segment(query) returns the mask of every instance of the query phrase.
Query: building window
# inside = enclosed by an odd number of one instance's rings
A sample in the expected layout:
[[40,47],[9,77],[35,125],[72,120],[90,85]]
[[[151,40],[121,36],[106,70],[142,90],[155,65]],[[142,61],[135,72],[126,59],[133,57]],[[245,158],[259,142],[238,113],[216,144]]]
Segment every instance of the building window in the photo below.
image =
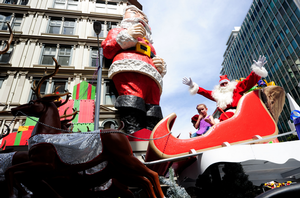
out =
[[3,13],[1,13],[0,16],[0,30],[8,30],[7,23],[8,22],[11,26],[12,30],[16,31],[20,31],[21,23],[22,23],[23,15],[19,14]]
[[78,0],[56,0],[54,1],[54,5],[53,7],[55,8],[62,9],[77,10],[78,4]]
[[107,31],[111,31],[110,30],[117,27],[117,22],[107,22]]
[[[43,95],[46,93],[46,87],[48,87],[48,80],[47,80],[43,82],[40,89],[40,94]],[[30,96],[29,97],[29,101],[34,100],[38,99],[37,98],[37,97],[34,91],[31,90]],[[33,88],[33,84],[34,82],[37,86],[37,84],[41,78],[33,78],[32,85]]]
[[110,1],[108,2],[104,0],[96,0],[95,10],[96,12],[105,13],[117,14],[117,7],[118,3],[116,2]]
[[50,89],[50,93],[54,93],[54,92],[58,94],[64,93],[67,91],[65,91],[67,88],[67,80],[65,79],[54,79],[56,78],[52,79],[51,87]]
[[117,98],[118,94],[114,85],[113,81],[109,80],[106,80],[105,82],[104,93],[105,95],[103,104],[108,105],[114,105],[114,104],[116,100],[116,96]]
[[28,1],[29,0],[4,0],[2,1],[6,4],[24,5],[27,5]]
[[[51,83],[50,84],[48,78],[46,81],[45,80],[41,86],[40,93],[42,96],[48,93],[65,93],[65,91],[67,88],[67,80],[65,79],[57,79],[53,78]],[[31,90],[31,95],[30,93],[29,101],[32,100],[36,100],[37,98],[35,93]],[[33,85],[34,80],[36,85],[37,84],[41,78],[34,78],[32,84]],[[49,90],[49,92],[46,91]]]
[[[14,44],[12,42],[9,49],[6,53],[0,55],[0,63],[9,63],[10,60],[13,52],[13,48]],[[5,44],[0,48],[2,49],[7,45]]]
[[41,64],[44,65],[53,65],[54,63],[52,57],[55,57],[56,53],[56,49],[57,49],[56,45],[48,45],[50,46],[45,46],[43,50],[42,55]]
[[91,60],[90,61],[90,66],[93,67],[97,67],[99,66],[98,55],[98,51],[96,47],[93,47],[90,51]]
[[70,65],[71,51],[72,50],[71,47],[66,46],[62,46],[59,50],[58,57],[58,63],[62,65]]
[[48,33],[59,34],[70,35],[74,35],[75,27],[75,19],[61,18],[53,17],[52,16],[49,24]]
[[68,66],[70,65],[72,50],[71,46],[60,46],[59,48],[55,45],[45,45],[43,50],[42,51],[41,59],[40,63],[43,65],[53,65],[54,63],[52,57],[55,57],[60,65]]
[[5,78],[4,77],[0,77],[0,90],[1,88]]

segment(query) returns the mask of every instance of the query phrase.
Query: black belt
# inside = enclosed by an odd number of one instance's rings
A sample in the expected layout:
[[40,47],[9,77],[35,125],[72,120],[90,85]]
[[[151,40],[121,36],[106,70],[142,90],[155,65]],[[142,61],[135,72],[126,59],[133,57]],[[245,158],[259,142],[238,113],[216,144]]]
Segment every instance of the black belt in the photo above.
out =
[[154,58],[155,56],[155,55],[151,50],[150,46],[146,45],[146,44],[139,42],[138,42],[135,47],[128,48],[127,50],[133,50],[139,53],[146,55],[151,58]]
[[230,107],[228,108],[227,108],[223,111],[226,112],[228,110],[233,109],[231,110],[236,110],[236,107]]

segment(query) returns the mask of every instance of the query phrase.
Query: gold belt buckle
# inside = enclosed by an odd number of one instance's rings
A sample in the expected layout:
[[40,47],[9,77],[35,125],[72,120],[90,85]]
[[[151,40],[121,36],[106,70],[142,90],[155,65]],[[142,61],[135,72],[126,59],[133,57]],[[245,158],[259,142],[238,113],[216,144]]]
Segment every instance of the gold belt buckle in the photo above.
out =
[[151,57],[151,50],[150,46],[147,45],[143,43],[139,42],[136,44],[136,51],[142,54],[144,54],[148,56],[149,57]]

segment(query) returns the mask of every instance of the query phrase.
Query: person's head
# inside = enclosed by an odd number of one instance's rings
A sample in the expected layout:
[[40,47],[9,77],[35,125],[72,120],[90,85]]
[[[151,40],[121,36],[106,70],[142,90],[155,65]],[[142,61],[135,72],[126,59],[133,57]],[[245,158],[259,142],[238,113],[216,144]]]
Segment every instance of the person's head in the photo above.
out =
[[195,127],[195,125],[199,117],[199,115],[198,114],[194,115],[191,119],[191,121],[194,127]]
[[205,116],[207,113],[208,108],[207,108],[205,104],[198,104],[196,107],[197,110],[199,114],[201,114]]
[[217,103],[217,107],[224,109],[228,106],[227,105],[232,103],[233,99],[233,92],[238,82],[234,81],[229,81],[229,78],[228,80],[227,75],[222,75],[224,76],[220,76],[220,80],[218,85],[216,85],[212,91],[212,95],[215,99]]
[[220,76],[220,78],[219,83],[220,87],[226,87],[230,81],[229,80],[227,76],[228,75],[224,75]]

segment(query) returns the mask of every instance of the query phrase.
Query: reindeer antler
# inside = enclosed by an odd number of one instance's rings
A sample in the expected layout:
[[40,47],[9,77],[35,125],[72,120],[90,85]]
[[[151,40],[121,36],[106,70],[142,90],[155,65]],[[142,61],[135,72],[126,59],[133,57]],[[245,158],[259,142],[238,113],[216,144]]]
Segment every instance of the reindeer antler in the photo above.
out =
[[[65,101],[61,103],[57,103],[56,101],[55,105],[58,107],[65,105],[68,101],[70,97],[71,97],[70,92],[65,92],[67,93],[68,93],[68,94]],[[65,91],[67,91],[66,89]],[[54,93],[53,92],[53,94],[54,94]]]
[[75,110],[77,109],[71,108],[73,109],[73,113],[72,114],[68,114],[68,116],[66,113],[69,107],[68,106],[65,110],[63,115],[61,116],[60,117],[60,118],[64,118],[68,117],[73,116],[70,120],[67,121],[72,121],[76,116],[79,112],[80,111]]
[[52,73],[48,75],[43,76],[40,80],[36,86],[34,81],[32,89],[34,91],[38,99],[42,98],[41,94],[40,93],[41,86],[43,82],[47,79],[48,79],[53,76],[57,74],[59,69],[59,67],[60,67],[62,66],[58,64],[57,60],[53,57],[52,57],[55,62],[55,71]]
[[6,45],[4,49],[0,51],[0,54],[4,54],[5,53],[9,50],[11,42],[12,42],[13,38],[13,33],[11,27],[7,21],[7,25],[9,29],[10,35],[9,40],[4,42],[6,42]]

